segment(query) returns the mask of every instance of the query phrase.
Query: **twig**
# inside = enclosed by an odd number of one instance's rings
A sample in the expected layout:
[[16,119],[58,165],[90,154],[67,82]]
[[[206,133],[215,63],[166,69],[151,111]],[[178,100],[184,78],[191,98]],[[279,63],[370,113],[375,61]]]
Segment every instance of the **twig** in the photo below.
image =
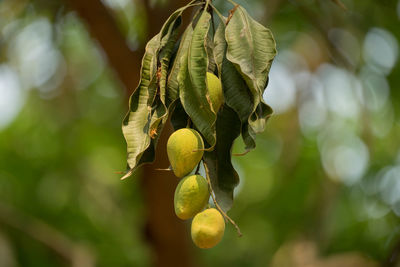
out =
[[188,117],[187,122],[186,128],[190,128],[191,124],[191,120],[190,117]]
[[192,152],[206,151],[207,152],[213,151],[215,146],[215,143],[214,146],[210,146],[209,148],[197,149],[192,150]]
[[172,167],[170,166],[167,168],[155,168],[156,171],[172,171]]
[[248,149],[247,148],[244,152],[240,153],[234,153],[231,155],[236,156],[243,156],[249,153],[251,151]]
[[213,4],[210,3],[210,5],[213,9],[220,19],[222,23],[225,23],[225,21],[224,17]]
[[236,6],[239,4],[237,3],[232,0],[228,0],[232,5]]
[[346,6],[339,0],[330,0],[333,2],[345,11],[347,11],[348,10]]
[[327,47],[329,51],[332,55],[331,55],[336,64],[345,66],[348,69],[354,69],[354,67],[350,61],[345,57],[342,54],[335,45],[329,38],[328,35],[329,27],[325,25],[324,26],[324,22],[318,15],[318,14],[307,7],[299,0],[297,1],[298,5],[297,6],[300,11],[313,26],[319,31],[321,35],[324,39],[327,45]]
[[199,171],[201,162],[201,160],[197,166],[195,173],[195,174],[199,174]]
[[205,169],[206,177],[209,187],[210,193],[211,195],[215,206],[224,217],[227,220],[236,228],[239,238],[240,236],[241,238],[242,234],[238,225],[225,213],[216,200],[214,191],[213,191],[210,178],[209,175],[209,171],[207,165],[203,162],[204,167]]

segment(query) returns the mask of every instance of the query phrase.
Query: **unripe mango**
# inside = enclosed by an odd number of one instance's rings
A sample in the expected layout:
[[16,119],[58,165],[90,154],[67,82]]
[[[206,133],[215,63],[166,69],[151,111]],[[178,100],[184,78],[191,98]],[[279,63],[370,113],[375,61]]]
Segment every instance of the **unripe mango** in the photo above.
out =
[[199,175],[190,175],[183,178],[178,185],[175,191],[174,200],[174,204],[175,212],[178,217],[183,220],[190,219],[202,210],[203,210],[208,202],[210,194],[209,193],[208,184],[205,178]]
[[203,155],[204,144],[202,139],[199,133],[195,130],[188,128],[183,128],[174,132],[169,138],[167,144],[167,155],[175,175],[178,177],[182,177],[186,175],[192,171],[200,161]]
[[211,102],[214,110],[217,113],[223,102],[223,93],[222,86],[221,82],[217,76],[210,72],[207,72],[207,84]]
[[195,245],[200,248],[211,248],[218,244],[221,241],[224,234],[225,227],[225,223],[224,219],[218,210],[211,208],[203,211],[204,212],[199,213],[193,218],[191,228],[191,233],[192,239]]

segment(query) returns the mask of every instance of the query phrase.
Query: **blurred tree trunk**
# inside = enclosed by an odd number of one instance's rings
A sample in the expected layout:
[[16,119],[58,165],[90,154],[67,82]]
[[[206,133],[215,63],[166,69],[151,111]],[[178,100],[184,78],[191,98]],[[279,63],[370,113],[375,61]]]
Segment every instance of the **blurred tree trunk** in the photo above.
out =
[[[171,171],[159,171],[160,168],[167,168],[169,165],[166,153],[166,141],[173,129],[168,123],[161,136],[157,147],[155,163],[143,167],[140,182],[145,201],[147,220],[145,231],[147,239],[153,251],[153,265],[162,267],[175,266],[193,266],[191,251],[192,246],[189,239],[189,234],[184,223],[175,217],[173,206],[173,196],[178,180]],[[104,6],[100,0],[65,0],[78,14],[86,24],[91,35],[100,45],[104,51],[111,66],[114,70],[116,75],[123,84],[127,90],[127,98],[137,86],[139,79],[140,64],[144,46],[137,51],[131,51],[127,45],[124,37],[119,31],[111,14]],[[142,0],[147,12],[148,39],[158,33],[162,25],[172,11],[186,4],[187,0],[172,0],[168,6],[154,8],[149,5],[149,0]]]
[[[157,171],[156,168],[168,168],[169,164],[167,157],[166,146],[167,140],[172,131],[172,127],[168,121],[160,137],[156,151],[156,161],[151,165],[144,165],[141,179],[145,195],[146,204],[148,205],[148,219],[147,228],[148,238],[153,249],[156,254],[156,259],[155,266],[193,266],[191,254],[191,243],[189,239],[189,233],[183,223],[175,216],[173,204],[174,192],[179,180],[171,171]],[[158,6],[150,7],[150,0],[142,0],[146,10],[148,33],[148,39],[157,34],[160,30],[165,21],[173,11],[186,4],[188,0],[170,0],[166,6]],[[188,12],[184,14],[183,22],[187,22],[187,18],[189,14]]]

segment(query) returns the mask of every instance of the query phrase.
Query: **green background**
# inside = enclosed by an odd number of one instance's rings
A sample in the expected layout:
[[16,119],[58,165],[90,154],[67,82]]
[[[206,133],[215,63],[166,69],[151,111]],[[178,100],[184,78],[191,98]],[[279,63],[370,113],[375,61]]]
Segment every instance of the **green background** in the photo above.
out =
[[[257,137],[257,148],[244,156],[232,159],[242,180],[235,192],[235,203],[229,214],[239,225],[245,236],[238,238],[234,228],[228,224],[223,241],[211,250],[193,249],[193,261],[199,266],[371,266],[385,265],[392,255],[398,255],[400,238],[400,67],[398,63],[400,32],[400,1],[345,0],[346,12],[332,1],[265,1],[247,0],[239,1],[253,17],[272,30],[277,42],[278,55],[273,64],[264,100],[276,110],[264,132]],[[2,0],[0,4],[0,266],[150,266],[154,256],[145,240],[144,225],[146,215],[143,194],[135,176],[121,182],[119,173],[126,169],[126,149],[121,130],[121,122],[127,110],[127,94],[98,43],[92,39],[77,13],[68,6],[68,1]],[[149,21],[163,18],[147,18],[143,3],[138,0],[103,0],[103,4],[111,13],[131,50],[140,49],[149,38]],[[215,4],[226,16],[231,6],[227,1],[215,0]],[[150,5],[169,7],[170,1],[150,1]],[[240,154],[244,146],[238,138],[233,151]]]

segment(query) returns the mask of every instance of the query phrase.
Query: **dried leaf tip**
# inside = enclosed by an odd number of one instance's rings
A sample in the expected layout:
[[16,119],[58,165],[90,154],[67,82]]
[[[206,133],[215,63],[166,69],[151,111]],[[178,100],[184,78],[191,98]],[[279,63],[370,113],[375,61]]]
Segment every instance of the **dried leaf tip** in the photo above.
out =
[[226,24],[227,26],[230,21],[234,13],[237,9],[239,6],[237,3],[233,9],[229,11],[229,15],[227,19],[225,24]]

